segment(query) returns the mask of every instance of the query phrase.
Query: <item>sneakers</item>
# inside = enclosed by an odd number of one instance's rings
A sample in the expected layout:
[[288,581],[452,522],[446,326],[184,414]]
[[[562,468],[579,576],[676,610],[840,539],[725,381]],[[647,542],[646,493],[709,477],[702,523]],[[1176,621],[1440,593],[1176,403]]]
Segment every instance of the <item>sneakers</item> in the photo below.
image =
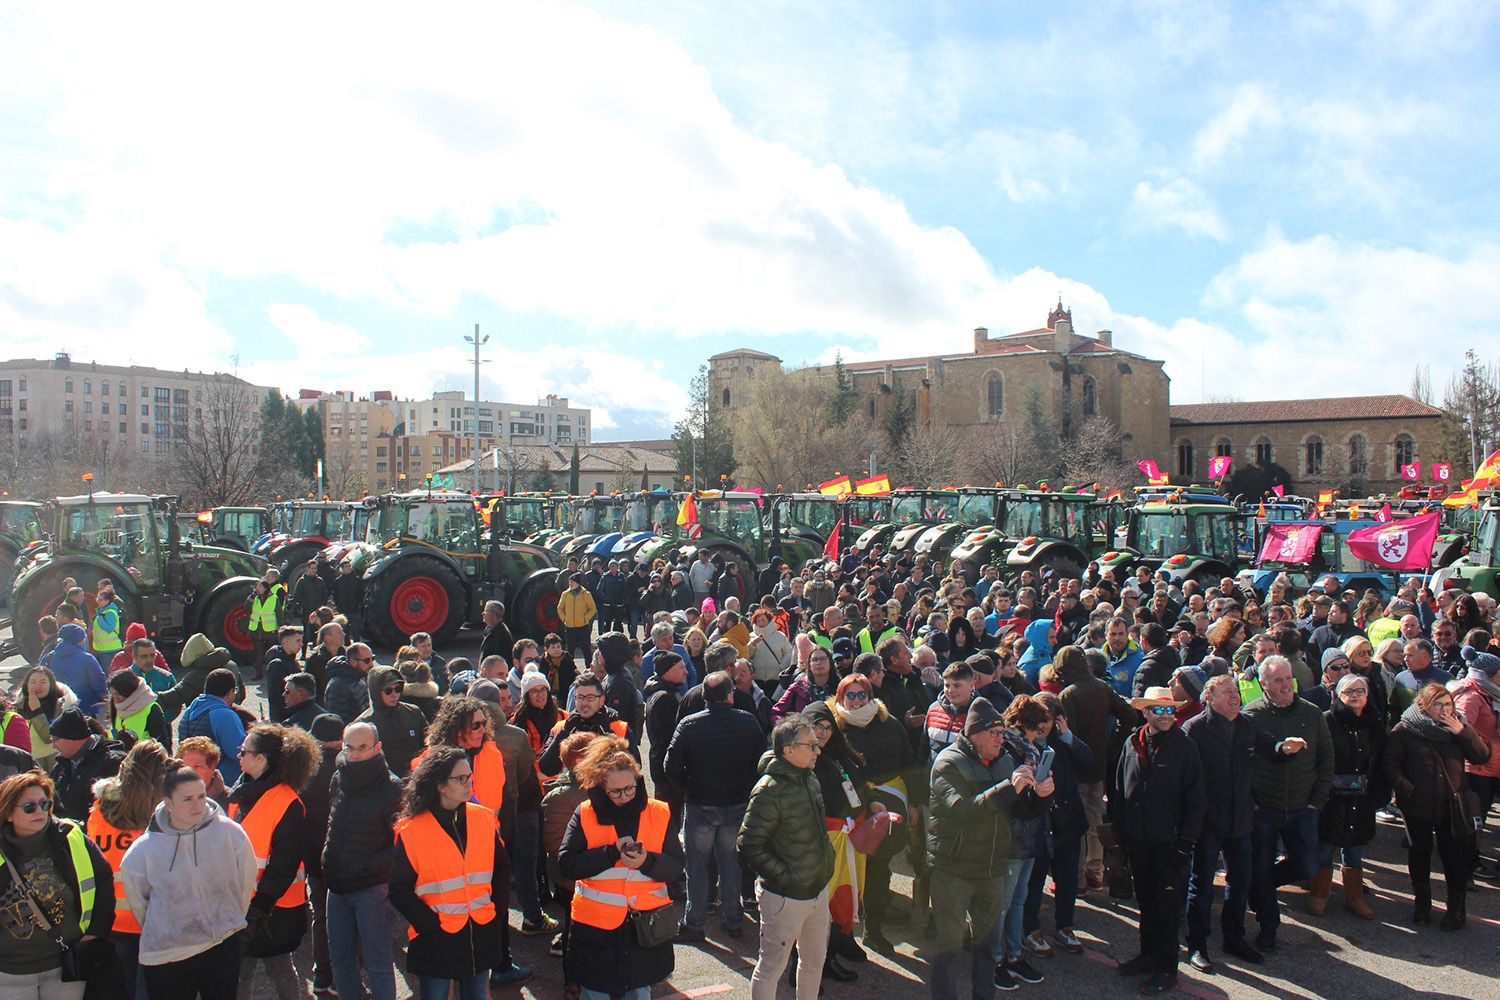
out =
[[1105,887],[1105,881],[1102,873],[1091,873],[1086,873],[1085,880],[1086,887],[1090,891],[1102,891]]
[[1045,977],[1033,966],[1031,966],[1024,956],[1006,962],[1006,967],[1014,977],[1025,983],[1034,984],[1043,982]]
[[1044,933],[1039,929],[1026,936],[1023,941],[1023,947],[1027,952],[1040,958],[1050,958],[1053,952],[1052,946],[1048,942]]
[[1072,928],[1060,928],[1053,934],[1053,942],[1066,953],[1073,954],[1081,954],[1085,947]]
[[1007,963],[996,964],[994,976],[994,988],[998,991],[1014,991],[1020,988],[1021,982],[1012,974]]
[[541,913],[539,921],[534,922],[524,919],[518,931],[522,936],[531,937],[554,934],[560,929],[560,923],[545,913]]
[[521,985],[533,979],[533,970],[529,967],[520,966],[511,961],[508,966],[492,968],[489,978],[490,983],[494,985]]
[[564,942],[563,935],[559,934],[551,940],[549,947],[549,955],[560,958],[564,955]]

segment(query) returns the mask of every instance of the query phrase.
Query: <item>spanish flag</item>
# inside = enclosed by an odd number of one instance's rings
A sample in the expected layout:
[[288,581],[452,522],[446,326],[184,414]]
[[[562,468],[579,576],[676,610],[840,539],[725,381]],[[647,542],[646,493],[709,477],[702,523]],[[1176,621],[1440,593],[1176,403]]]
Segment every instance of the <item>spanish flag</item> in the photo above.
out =
[[855,486],[855,492],[859,495],[881,495],[888,494],[892,488],[888,475],[879,475],[858,481]]
[[818,489],[820,493],[828,495],[843,496],[853,492],[853,488],[850,477],[846,475],[840,475],[819,485]]
[[701,526],[698,521],[698,515],[694,494],[690,493],[684,498],[677,515],[676,522],[679,526],[684,527],[689,538],[698,538],[701,534]]

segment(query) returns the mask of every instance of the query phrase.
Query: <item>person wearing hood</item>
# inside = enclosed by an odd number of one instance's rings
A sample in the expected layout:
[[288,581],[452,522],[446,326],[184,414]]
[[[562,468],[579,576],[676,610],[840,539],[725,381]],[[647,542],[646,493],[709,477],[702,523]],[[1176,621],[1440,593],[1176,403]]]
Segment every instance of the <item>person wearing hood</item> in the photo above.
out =
[[[1054,642],[1058,637],[1058,624],[1051,619],[1040,618],[1027,625],[1023,635],[1029,645],[1018,662],[1019,669],[1033,687],[1038,684],[1041,668],[1046,664],[1051,662],[1054,652]],[[956,649],[953,656],[957,659],[958,653]]]
[[366,676],[375,664],[375,658],[369,646],[359,641],[349,645],[346,655],[329,660],[327,671],[327,679],[324,691],[324,703],[330,712],[340,717],[347,723],[354,721],[370,707],[370,693]]
[[1130,704],[1145,715],[1146,722],[1128,737],[1115,774],[1118,793],[1111,801],[1111,823],[1126,845],[1139,905],[1140,954],[1117,967],[1120,975],[1147,976],[1138,991],[1153,996],[1176,987],[1179,950],[1178,931],[1183,915],[1190,864],[1201,829],[1207,802],[1202,765],[1197,743],[1186,736],[1176,722],[1175,711],[1181,707],[1166,686],[1152,686]]
[[[1460,653],[1467,670],[1452,688],[1456,707],[1489,748],[1489,757],[1482,763],[1465,762],[1465,775],[1468,788],[1477,798],[1476,816],[1487,816],[1500,787],[1500,715],[1500,656],[1465,644]],[[1476,876],[1493,881],[1497,876],[1495,866],[1482,860],[1477,836],[1469,860]]]
[[98,661],[88,650],[87,633],[81,625],[70,623],[62,626],[59,631],[60,641],[50,661],[50,668],[60,682],[67,685],[78,698],[83,713],[98,718],[107,696],[105,671]]
[[596,655],[602,657],[605,671],[604,682],[604,705],[627,723],[629,731],[627,738],[633,752],[638,755],[644,714],[641,692],[636,686],[627,669],[638,652],[637,647],[622,632],[612,631],[599,636],[596,642]]
[[115,920],[110,934],[122,967],[125,995],[132,1000],[144,1000],[137,987],[141,923],[130,908],[119,873],[124,855],[133,842],[144,834],[154,812],[161,802],[161,790],[166,773],[174,766],[165,747],[155,740],[143,739],[132,747],[121,766],[118,776],[101,780],[95,787],[96,800],[89,813],[85,827],[86,833],[115,873]]
[[1454,697],[1442,685],[1433,683],[1420,690],[1388,737],[1382,763],[1404,821],[1409,842],[1407,866],[1414,894],[1413,924],[1423,925],[1431,923],[1431,853],[1436,844],[1447,885],[1447,906],[1441,925],[1446,930],[1458,930],[1465,925],[1470,842],[1473,836],[1468,802],[1462,797],[1465,764],[1485,764],[1490,758],[1490,750],[1473,727],[1456,711]]
[[388,759],[393,771],[402,778],[410,773],[409,762],[422,751],[428,722],[420,709],[401,700],[406,684],[397,668],[377,665],[372,667],[366,675],[369,707],[353,721],[371,722],[378,730],[381,746],[391,754]]
[[205,1000],[233,1000],[238,995],[241,959],[241,932],[246,926],[245,913],[256,889],[257,861],[249,836],[208,795],[197,771],[185,765],[168,772],[163,783],[163,802],[154,811],[144,834],[133,841],[119,864],[127,905],[141,925],[138,960],[143,969],[148,996],[155,998],[201,998]]
[[213,646],[212,642],[202,633],[196,633],[184,643],[179,659],[181,669],[175,675],[178,681],[170,689],[158,693],[158,702],[167,720],[171,722],[204,691],[206,681],[211,672],[221,669],[229,671],[236,682],[236,688],[242,690],[239,671],[226,648]]
[[109,713],[111,737],[124,741],[126,732],[134,734],[129,738],[131,742],[147,739],[156,740],[170,751],[172,743],[170,731],[155,694],[133,671],[127,670],[111,676],[107,684],[110,694]]
[[179,729],[180,738],[185,739],[195,736],[205,736],[213,739],[221,754],[218,768],[228,786],[233,786],[241,774],[238,754],[245,737],[246,728],[243,720],[233,707],[232,702],[235,689],[235,676],[224,668],[210,673],[204,684],[204,692],[197,697],[184,713]]
[[[261,958],[278,1000],[290,1000],[300,995],[301,983],[291,957],[308,931],[307,890],[305,867],[307,809],[300,794],[305,789],[322,759],[321,746],[308,732],[291,726],[264,724],[255,726],[245,738],[241,752],[242,774],[229,793],[229,812],[250,837],[258,870],[255,892],[247,907],[246,957]],[[254,965],[252,961],[246,991],[254,994]]]
[[360,976],[361,953],[372,1000],[395,1000],[389,883],[395,852],[394,823],[400,807],[403,783],[390,769],[374,725],[359,721],[344,728],[342,752],[338,755],[331,784],[327,833],[320,857],[327,886],[329,951],[336,994],[357,998],[363,991]]
[[77,707],[64,710],[51,725],[51,738],[58,755],[51,777],[56,787],[54,814],[82,823],[85,819],[93,801],[93,786],[98,780],[116,775],[127,750],[120,742],[105,738],[97,721],[85,717]]
[[1369,702],[1369,682],[1364,676],[1345,672],[1336,684],[1336,699],[1325,713],[1334,750],[1334,779],[1330,797],[1319,816],[1318,870],[1311,884],[1307,907],[1310,915],[1321,916],[1326,910],[1333,880],[1332,864],[1336,855],[1342,854],[1342,883],[1346,908],[1361,919],[1370,920],[1376,916],[1366,901],[1363,880],[1362,848],[1375,839],[1377,808],[1390,797],[1381,764],[1386,737],[1383,721]]

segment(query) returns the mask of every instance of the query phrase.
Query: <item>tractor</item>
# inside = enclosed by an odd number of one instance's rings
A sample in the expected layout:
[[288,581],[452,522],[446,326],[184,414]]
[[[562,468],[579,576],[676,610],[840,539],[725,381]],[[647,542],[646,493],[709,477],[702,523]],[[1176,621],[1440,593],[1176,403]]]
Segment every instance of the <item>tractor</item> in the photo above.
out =
[[1001,491],[991,488],[964,487],[958,490],[958,499],[953,518],[930,527],[920,533],[913,547],[914,554],[928,556],[928,566],[935,572],[940,573],[946,569],[950,556],[957,545],[976,529],[994,527],[999,521],[1003,503]]
[[871,526],[858,536],[856,543],[862,553],[868,553],[877,544],[884,546],[888,552],[910,551],[923,531],[936,524],[953,520],[957,509],[958,493],[952,490],[918,489],[904,487],[891,491],[888,519]]
[[1211,493],[1178,490],[1147,495],[1127,510],[1123,541],[1097,558],[1100,569],[1114,568],[1117,581],[1142,565],[1166,572],[1175,583],[1191,578],[1205,584],[1232,575],[1252,558],[1254,513],[1245,513],[1223,496]]
[[381,643],[394,647],[405,643],[414,632],[429,632],[439,647],[452,639],[464,624],[478,625],[486,600],[500,600],[506,604],[511,628],[520,635],[538,637],[557,628],[555,577],[551,555],[537,546],[509,541],[503,519],[497,528],[495,511],[487,534],[473,497],[457,492],[420,492],[380,496],[368,540],[349,556],[364,582],[363,626]]
[[293,501],[290,529],[285,535],[272,540],[265,552],[268,563],[280,571],[283,583],[289,587],[305,570],[307,561],[344,536],[350,505],[341,501],[308,501]]
[[764,528],[769,531],[773,515],[786,537],[799,537],[823,547],[840,518],[841,510],[838,496],[819,493],[787,493],[766,496],[763,516]]
[[1500,493],[1491,493],[1478,509],[1478,523],[1474,539],[1467,552],[1450,565],[1439,570],[1434,574],[1432,585],[1435,590],[1440,589],[1446,579],[1456,579],[1470,592],[1482,591],[1500,599]]
[[626,495],[620,531],[608,549],[607,557],[628,560],[633,563],[641,548],[652,539],[660,536],[670,528],[675,528],[679,509],[679,496],[660,488]]
[[840,555],[856,542],[864,533],[872,528],[889,522],[891,501],[889,494],[865,495],[850,493],[838,498],[838,517],[835,528],[838,534],[838,551]]
[[256,541],[269,533],[271,522],[270,511],[261,507],[220,507],[198,514],[200,521],[207,519],[212,545],[249,552]]
[[41,503],[5,500],[0,502],[0,603],[9,603],[12,583],[17,569],[17,560],[27,548],[42,541]]
[[[993,523],[979,523],[953,546],[950,559],[962,562],[966,578],[977,581],[985,565],[1000,566],[1002,576],[1009,577],[1030,570],[1039,575],[1050,569],[1065,576],[1077,576],[1108,537],[1112,506],[1099,503],[1092,494],[1004,488],[993,501],[998,509]],[[982,499],[970,502],[977,509],[982,509]],[[988,491],[975,491],[980,498]]]
[[47,501],[42,516],[50,541],[16,578],[13,596],[16,644],[28,662],[34,662],[42,643],[35,622],[61,601],[64,579],[70,577],[92,591],[101,579],[112,580],[126,620],[144,623],[149,637],[165,648],[174,648],[193,632],[203,632],[213,643],[243,657],[255,648],[246,629],[245,601],[266,566],[262,560],[237,550],[201,545],[181,539],[176,518],[177,496],[96,493]]

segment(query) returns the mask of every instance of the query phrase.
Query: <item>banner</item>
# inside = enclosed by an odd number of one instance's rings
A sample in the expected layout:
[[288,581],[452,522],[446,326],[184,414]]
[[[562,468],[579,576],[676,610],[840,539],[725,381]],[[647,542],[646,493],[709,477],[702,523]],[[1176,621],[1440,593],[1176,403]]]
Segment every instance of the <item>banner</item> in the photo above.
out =
[[1384,568],[1402,571],[1413,570],[1425,570],[1430,569],[1433,545],[1440,528],[1441,514],[1431,513],[1352,532],[1347,537],[1347,545],[1350,552],[1358,558]]
[[1496,450],[1485,460],[1475,472],[1470,489],[1477,491],[1491,488],[1500,487],[1500,450]]
[[1382,523],[1389,523],[1392,519],[1392,509],[1389,502],[1386,502],[1376,514],[1376,521]]
[[1160,473],[1157,463],[1153,460],[1142,460],[1137,463],[1138,468],[1146,477],[1150,481],[1154,484]]
[[[1400,466],[1400,475],[1402,480],[1419,481],[1421,477],[1421,468],[1420,463],[1414,462],[1409,464],[1404,464]],[[1434,478],[1436,478],[1438,466],[1434,466]]]
[[1285,496],[1285,486],[1278,484],[1271,487],[1271,491],[1276,497],[1281,498]]
[[1149,485],[1154,486],[1163,486],[1170,485],[1170,479],[1169,475],[1164,473],[1150,477]]
[[1439,483],[1445,483],[1449,481],[1451,476],[1451,468],[1449,464],[1445,463],[1434,463],[1431,467],[1431,472],[1433,480]]
[[1326,526],[1320,523],[1277,523],[1268,526],[1266,536],[1259,557],[1260,562],[1275,562],[1301,565],[1309,563],[1316,553],[1320,536]]
[[1216,456],[1212,458],[1209,464],[1209,478],[1214,479],[1221,479],[1229,474],[1232,464],[1232,456],[1223,455],[1225,456]]
[[851,493],[853,489],[850,477],[845,475],[824,482],[819,485],[818,490],[822,494],[838,496],[843,496]]
[[842,522],[836,522],[832,530],[829,535],[823,551],[825,558],[836,561],[839,557],[839,552],[840,530]]
[[890,493],[891,485],[889,477],[885,475],[878,475],[858,481],[855,485],[855,492],[859,495],[884,495]]

